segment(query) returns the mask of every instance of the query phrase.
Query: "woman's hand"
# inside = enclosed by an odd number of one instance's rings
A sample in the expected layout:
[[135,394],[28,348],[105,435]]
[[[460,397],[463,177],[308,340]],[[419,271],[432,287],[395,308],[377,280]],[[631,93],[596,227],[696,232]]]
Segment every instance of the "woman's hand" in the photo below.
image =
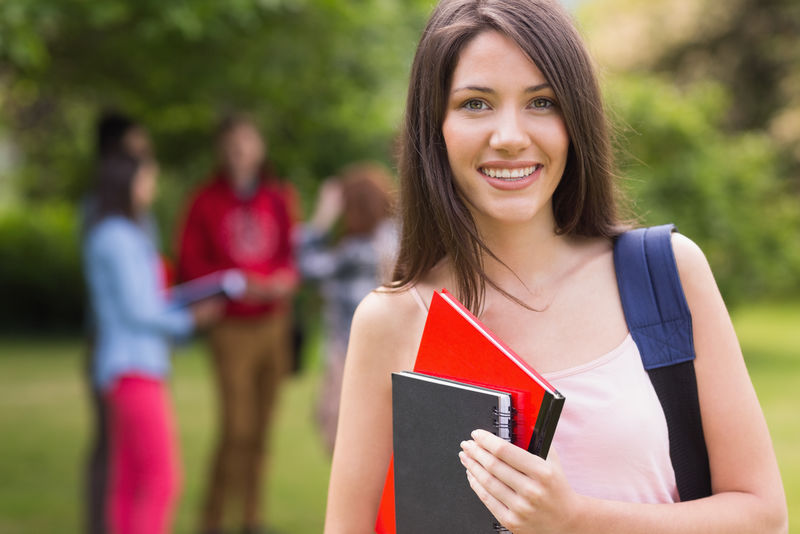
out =
[[297,274],[293,271],[286,269],[282,269],[268,276],[249,274],[247,281],[247,287],[244,296],[242,300],[249,302],[272,302],[289,298],[296,292],[299,281]]
[[310,220],[310,225],[318,231],[324,233],[329,231],[344,210],[344,200],[342,183],[340,179],[336,177],[329,177],[322,183],[320,187],[314,212]]
[[223,297],[213,297],[208,299],[202,300],[194,304],[190,308],[191,312],[194,318],[195,325],[197,329],[203,329],[208,327],[219,321],[225,313],[226,301]]
[[473,490],[501,524],[516,534],[536,533],[541,534],[571,532],[571,524],[576,516],[581,499],[568,484],[555,454],[551,450],[550,459],[546,461],[484,430],[477,430],[472,433],[473,440],[461,442],[462,451],[459,456],[467,471],[467,477]]

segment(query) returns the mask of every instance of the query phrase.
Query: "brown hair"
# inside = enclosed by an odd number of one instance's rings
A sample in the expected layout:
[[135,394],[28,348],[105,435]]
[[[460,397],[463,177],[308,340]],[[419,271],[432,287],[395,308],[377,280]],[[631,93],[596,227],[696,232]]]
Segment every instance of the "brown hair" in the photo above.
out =
[[260,133],[258,125],[254,118],[249,114],[241,112],[234,112],[222,116],[217,125],[215,131],[215,138],[217,142],[221,142],[227,134],[236,129],[243,126],[249,127]]
[[132,194],[132,186],[137,174],[142,166],[151,163],[137,158],[121,151],[117,151],[105,156],[98,162],[93,193],[93,204],[89,220],[90,226],[98,223],[108,216],[118,215],[134,221],[135,217]]
[[570,145],[564,174],[553,196],[553,207],[558,234],[615,237],[625,228],[619,220],[609,131],[598,83],[590,58],[568,14],[553,0],[442,0],[435,9],[423,33],[412,66],[399,163],[400,189],[401,243],[392,287],[399,288],[414,284],[445,255],[449,256],[457,281],[457,294],[466,307],[476,313],[480,310],[487,283],[517,301],[488,278],[483,267],[483,255],[497,259],[481,239],[471,215],[458,193],[452,176],[442,131],[452,76],[461,51],[469,41],[481,32],[495,30],[514,40],[539,69],[551,86],[561,109],[570,141]]
[[345,234],[371,234],[381,222],[391,215],[393,207],[392,196],[392,178],[386,168],[378,163],[360,162],[345,167],[339,174],[342,181],[342,191],[344,203]]

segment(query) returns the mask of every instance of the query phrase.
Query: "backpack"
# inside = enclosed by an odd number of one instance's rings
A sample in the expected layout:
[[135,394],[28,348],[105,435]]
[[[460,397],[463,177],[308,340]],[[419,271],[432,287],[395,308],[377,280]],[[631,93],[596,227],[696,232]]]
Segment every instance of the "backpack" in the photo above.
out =
[[680,501],[693,500],[711,495],[709,462],[702,427],[694,366],[695,353],[693,343],[691,315],[683,292],[671,243],[671,235],[676,226],[671,224],[629,231],[619,236],[614,245],[614,261],[619,291],[628,328],[641,354],[642,360],[664,412],[668,429],[670,458],[675,474]]

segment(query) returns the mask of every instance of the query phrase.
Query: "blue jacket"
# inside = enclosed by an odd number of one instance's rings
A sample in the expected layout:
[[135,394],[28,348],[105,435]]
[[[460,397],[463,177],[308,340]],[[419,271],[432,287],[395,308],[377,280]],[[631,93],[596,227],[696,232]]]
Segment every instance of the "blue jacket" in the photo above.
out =
[[96,327],[93,374],[94,385],[103,390],[109,389],[117,377],[124,374],[136,374],[161,379],[169,372],[169,338],[187,337],[194,328],[194,320],[189,310],[171,307],[164,297],[160,281],[158,255],[151,240],[143,229],[129,219],[119,216],[113,216],[102,220],[90,230],[84,245],[84,265]]

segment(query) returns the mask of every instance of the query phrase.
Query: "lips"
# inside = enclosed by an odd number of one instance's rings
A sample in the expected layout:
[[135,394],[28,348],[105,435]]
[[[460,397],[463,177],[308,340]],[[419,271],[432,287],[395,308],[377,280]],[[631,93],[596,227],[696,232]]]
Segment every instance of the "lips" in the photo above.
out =
[[533,174],[543,166],[540,164],[533,164],[535,165],[530,165],[515,167],[497,167],[488,165],[486,166],[479,167],[479,171],[488,178],[511,181],[524,180]]

